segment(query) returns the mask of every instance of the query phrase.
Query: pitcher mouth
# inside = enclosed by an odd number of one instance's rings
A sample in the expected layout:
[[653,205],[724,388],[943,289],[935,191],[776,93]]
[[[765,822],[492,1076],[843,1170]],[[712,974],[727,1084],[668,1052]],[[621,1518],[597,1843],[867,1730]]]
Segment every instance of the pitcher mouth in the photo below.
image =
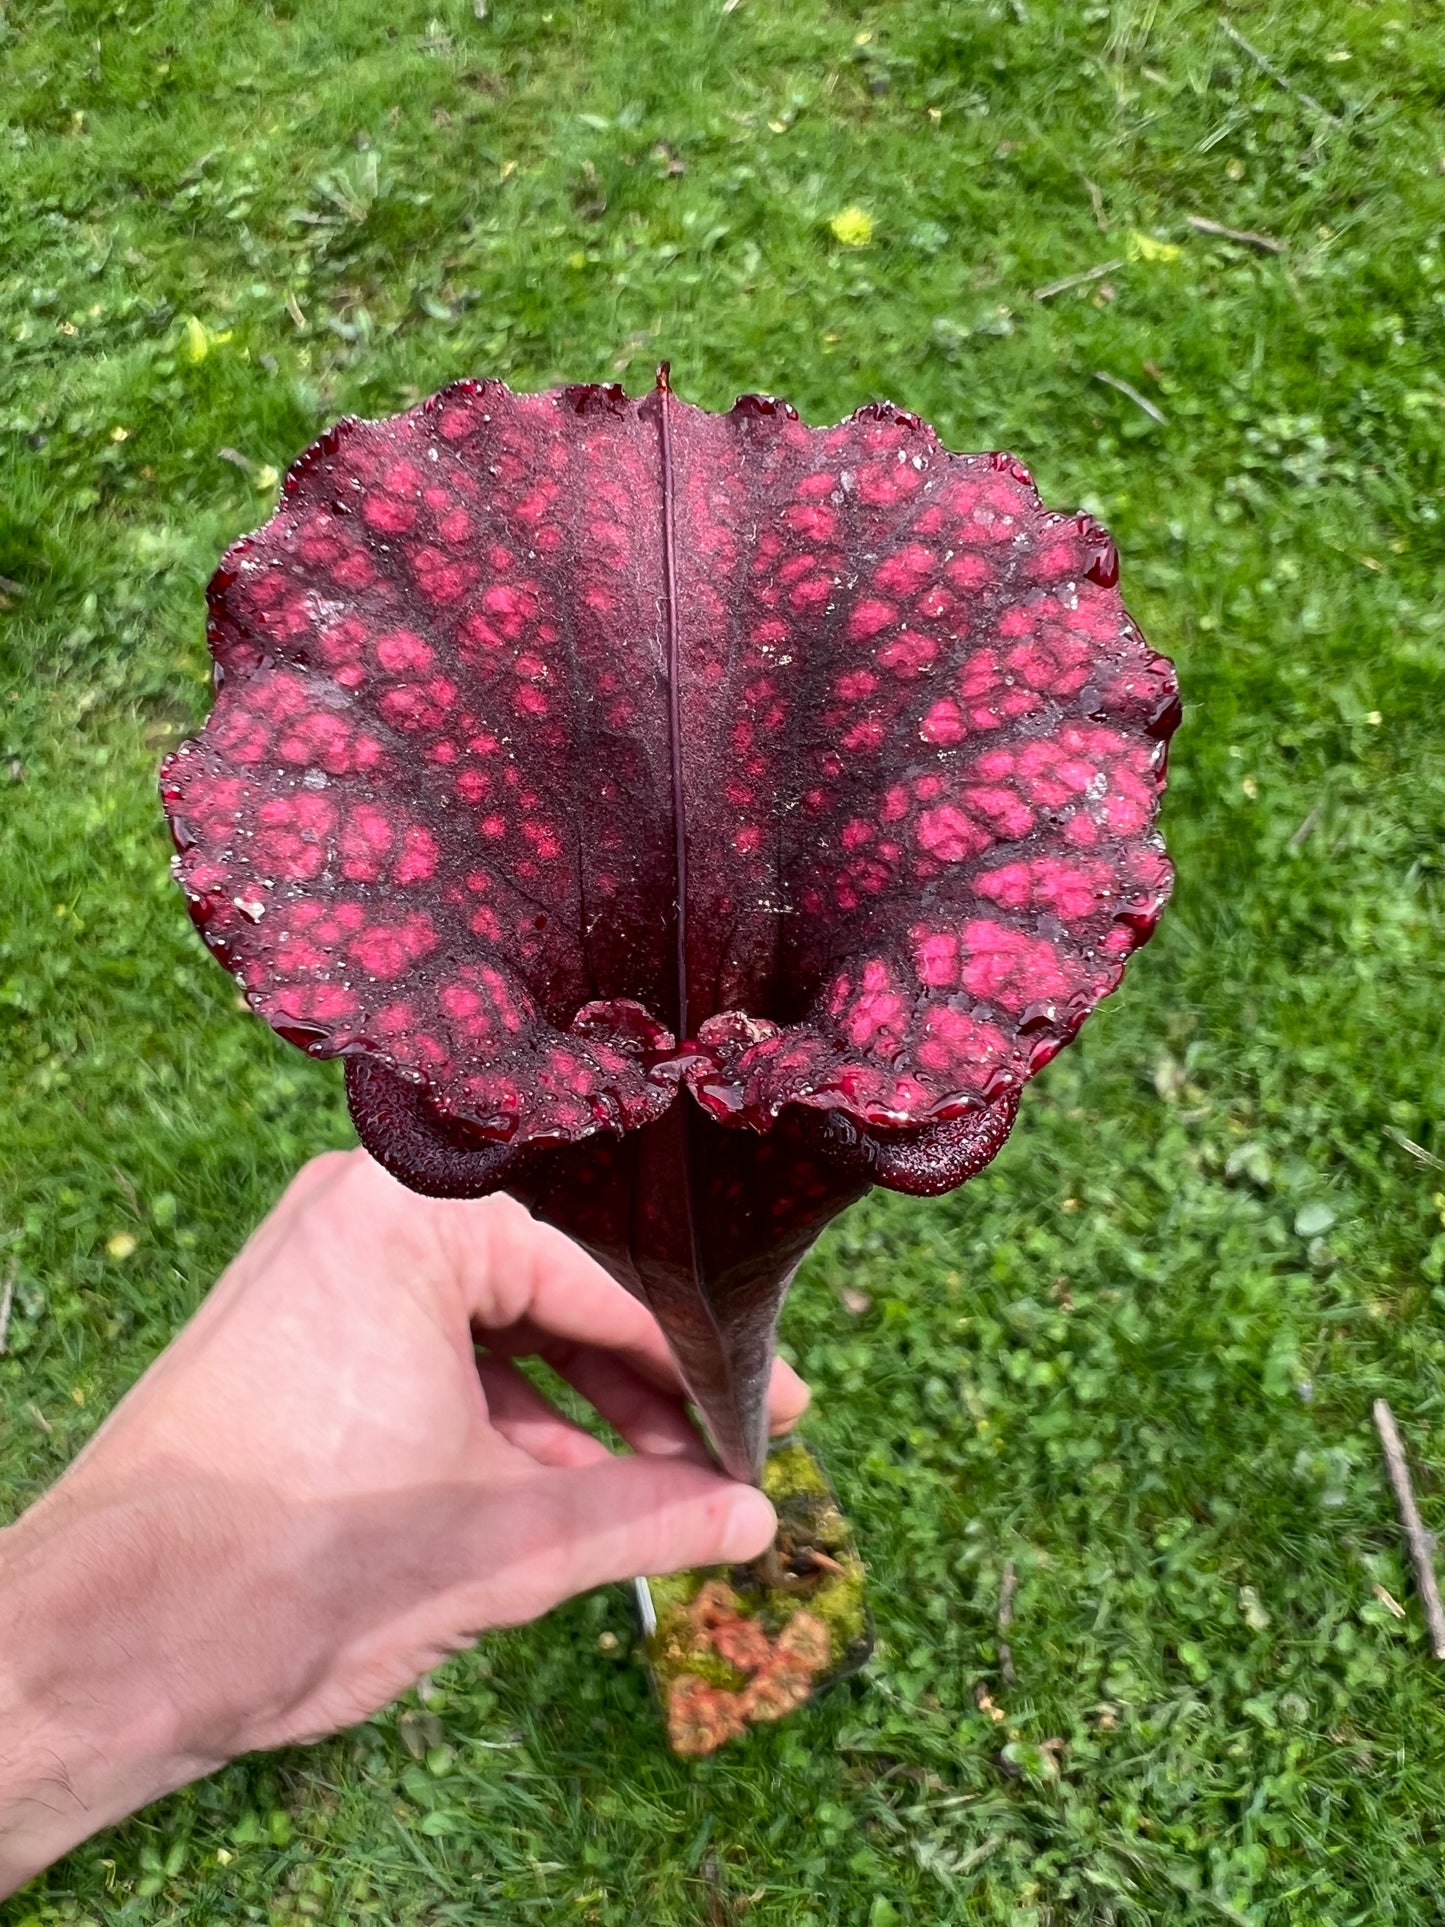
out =
[[746,397],[720,415],[686,405],[664,371],[645,397],[595,385],[517,396],[497,382],[462,382],[390,421],[339,423],[292,468],[274,519],[229,550],[211,585],[209,635],[219,681],[212,717],[161,773],[180,882],[198,929],[260,1016],[313,1056],[344,1058],[349,1102],[362,1142],[412,1188],[462,1198],[504,1187],[575,1238],[654,1310],[729,1470],[756,1477],[766,1436],[765,1389],[779,1308],[793,1270],[828,1220],[872,1183],[929,1195],[979,1171],[1007,1139],[1022,1087],[1075,1033],[1155,926],[1173,875],[1154,828],[1179,701],[1171,666],[1148,649],[1119,598],[1117,551],[1091,517],[1050,512],[1013,456],[953,456],[916,416],[882,403],[818,430],[774,397]]

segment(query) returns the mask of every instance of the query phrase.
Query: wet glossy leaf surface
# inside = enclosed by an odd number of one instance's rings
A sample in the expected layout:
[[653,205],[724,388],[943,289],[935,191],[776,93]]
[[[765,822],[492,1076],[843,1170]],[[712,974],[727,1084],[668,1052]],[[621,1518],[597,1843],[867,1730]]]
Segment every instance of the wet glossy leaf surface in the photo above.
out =
[[1007,1137],[1021,1084],[1069,1039],[1159,916],[1171,875],[1153,826],[1178,699],[1171,666],[1148,650],[1120,603],[1114,545],[1089,516],[1050,513],[1012,457],[949,455],[917,417],[877,404],[832,429],[808,429],[786,403],[750,395],[719,416],[679,402],[665,376],[640,400],[605,386],[518,397],[496,382],[463,382],[393,421],[339,424],[293,466],[276,519],[229,551],[210,588],[218,699],[205,733],[167,762],[162,785],[192,916],[260,1015],[312,1054],[348,1056],[351,1109],[365,1143],[408,1184],[448,1195],[507,1187],[579,1237],[659,1313],[727,1463],[755,1476],[763,1447],[761,1398],[782,1291],[811,1239],[867,1182],[938,1192],[970,1177]]

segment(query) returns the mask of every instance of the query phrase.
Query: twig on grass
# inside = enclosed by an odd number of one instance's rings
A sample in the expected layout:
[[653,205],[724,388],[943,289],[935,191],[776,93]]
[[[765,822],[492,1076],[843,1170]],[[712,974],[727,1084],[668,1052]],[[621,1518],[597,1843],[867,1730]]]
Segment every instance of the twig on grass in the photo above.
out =
[[13,1258],[6,1270],[3,1284],[0,1288],[0,1357],[6,1353],[8,1334],[11,1319],[17,1273],[17,1263]]
[[1001,1578],[999,1603],[997,1617],[999,1670],[1004,1683],[1009,1686],[1016,1684],[1016,1673],[1012,1659],[1011,1648],[1005,1637],[1012,1623],[1014,1599],[1017,1587],[1017,1574],[1013,1561],[1005,1563]]
[[[113,1176],[125,1195],[133,1215],[138,1219],[144,1218],[144,1212],[134,1183],[120,1167],[113,1163],[110,1168]],[[219,451],[223,454],[227,451]]]
[[1288,839],[1288,848],[1293,852],[1298,850],[1305,842],[1321,816],[1321,805],[1315,804]]
[[1298,86],[1260,50],[1248,40],[1224,17],[1220,16],[1219,25],[1227,37],[1236,45],[1272,80],[1334,126],[1342,125],[1340,119],[1313,96]]
[[709,1848],[701,1860],[700,1871],[706,1890],[706,1911],[707,1927],[732,1927],[736,1917],[728,1896],[719,1862],[715,1851]]
[[1445,1161],[1419,1144],[1397,1128],[1392,1126],[1385,1126],[1386,1134],[1405,1151],[1421,1163],[1430,1168],[1445,1173]]
[[1402,1443],[1390,1407],[1384,1399],[1376,1399],[1372,1407],[1374,1421],[1380,1438],[1428,1627],[1433,1656],[1437,1660],[1445,1660],[1445,1613],[1437,1585],[1433,1566],[1434,1539],[1424,1526],[1416,1502]]
[[1132,385],[1122,379],[1104,371],[1095,371],[1093,378],[1121,393],[1137,405],[1144,413],[1161,426],[1167,426],[1167,418],[1159,408]]
[[1207,217],[1192,214],[1186,216],[1186,225],[1200,234],[1225,239],[1270,254],[1283,254],[1286,250],[1285,243],[1272,236],[1256,231],[1238,230]]
[[1090,269],[1063,278],[1035,289],[1032,298],[1038,301],[1045,301],[1061,293],[1094,281],[1124,266],[1123,258],[1110,260]]

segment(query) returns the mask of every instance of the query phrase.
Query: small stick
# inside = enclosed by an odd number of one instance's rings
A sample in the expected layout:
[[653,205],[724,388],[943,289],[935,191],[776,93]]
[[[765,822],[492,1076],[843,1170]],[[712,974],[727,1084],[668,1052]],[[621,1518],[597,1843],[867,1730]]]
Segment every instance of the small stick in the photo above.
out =
[[1225,35],[1245,53],[1271,79],[1284,90],[1292,94],[1334,126],[1341,125],[1339,118],[1308,92],[1296,86],[1284,72],[1277,67],[1224,17],[1220,15],[1219,24]]
[[1428,1167],[1441,1172],[1445,1172],[1445,1161],[1416,1142],[1396,1127],[1386,1126],[1386,1134],[1403,1149],[1418,1161]]
[[1065,277],[1034,290],[1033,298],[1038,301],[1045,301],[1067,290],[1090,283],[1125,266],[1122,259],[1113,259],[1088,270]]
[[1445,1660],[1445,1613],[1437,1586],[1433,1564],[1434,1540],[1423,1524],[1415,1499],[1404,1450],[1390,1407],[1384,1399],[1376,1399],[1373,1405],[1373,1417],[1381,1442],[1427,1623],[1433,1656],[1437,1660]]
[[0,1356],[5,1355],[12,1311],[17,1272],[16,1260],[12,1260],[6,1271],[3,1286],[0,1290]]
[[1288,840],[1288,848],[1292,851],[1297,851],[1303,844],[1318,821],[1321,813],[1321,805],[1316,804],[1310,810]]
[[1238,230],[1206,217],[1191,214],[1186,216],[1186,224],[1196,232],[1206,235],[1221,238],[1271,254],[1282,254],[1286,251],[1284,243],[1276,238],[1257,231]]
[[1167,426],[1167,418],[1157,406],[1129,383],[1104,371],[1095,371],[1093,378],[1111,387],[1135,403],[1144,413],[1161,426]]
[[1016,1684],[1016,1675],[1010,1646],[1004,1638],[1012,1623],[1014,1599],[1017,1585],[1017,1575],[1013,1561],[1005,1563],[1001,1578],[1000,1595],[997,1618],[999,1670],[1004,1683],[1010,1686]]

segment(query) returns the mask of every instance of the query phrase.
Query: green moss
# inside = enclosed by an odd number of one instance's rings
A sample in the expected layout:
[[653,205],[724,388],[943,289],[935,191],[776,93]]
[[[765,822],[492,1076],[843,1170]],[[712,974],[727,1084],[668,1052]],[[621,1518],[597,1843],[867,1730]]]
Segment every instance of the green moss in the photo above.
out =
[[802,1440],[792,1439],[772,1449],[761,1484],[779,1513],[780,1534],[824,1550],[842,1570],[826,1574],[812,1590],[794,1592],[768,1586],[754,1563],[744,1566],[699,1568],[648,1582],[658,1626],[644,1644],[650,1670],[664,1697],[669,1682],[684,1672],[736,1690],[746,1677],[698,1640],[690,1615],[702,1588],[714,1580],[726,1583],[735,1595],[738,1617],[757,1618],[774,1641],[797,1611],[806,1610],[822,1620],[830,1633],[830,1657],[814,1691],[862,1665],[872,1644],[865,1602],[866,1574],[849,1526],[816,1457]]
[[832,1660],[835,1668],[851,1660],[854,1650],[869,1638],[865,1604],[865,1576],[861,1561],[845,1562],[845,1574],[831,1578],[809,1601],[810,1609],[828,1625],[832,1641]]
[[791,1495],[806,1493],[821,1495],[831,1500],[832,1494],[821,1468],[814,1456],[800,1439],[791,1438],[772,1450],[765,1466],[762,1482],[763,1491],[776,1505]]

